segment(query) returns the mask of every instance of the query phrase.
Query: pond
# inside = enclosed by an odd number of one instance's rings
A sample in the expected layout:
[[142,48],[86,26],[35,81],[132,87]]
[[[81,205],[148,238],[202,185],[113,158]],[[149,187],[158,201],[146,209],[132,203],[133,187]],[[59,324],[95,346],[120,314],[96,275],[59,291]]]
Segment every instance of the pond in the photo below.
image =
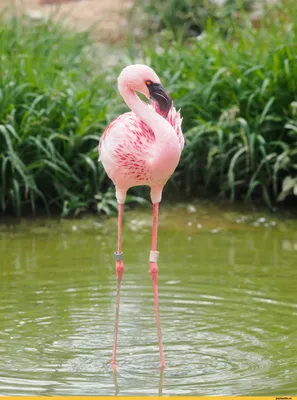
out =
[[110,363],[112,355],[116,288],[115,267],[112,255],[116,248],[116,217],[105,220],[87,217],[80,220],[58,220],[54,219],[24,220],[18,223],[3,222],[0,226],[0,395],[198,395],[297,395],[297,297],[296,293],[297,273],[297,219],[258,212],[243,212],[198,203],[160,207],[159,246],[160,253],[159,272],[160,313],[167,368],[162,375],[159,366],[159,357],[152,288],[148,259],[151,230],[151,209],[139,209],[125,213],[124,231],[125,270],[123,280],[120,316],[117,375],[113,375]]

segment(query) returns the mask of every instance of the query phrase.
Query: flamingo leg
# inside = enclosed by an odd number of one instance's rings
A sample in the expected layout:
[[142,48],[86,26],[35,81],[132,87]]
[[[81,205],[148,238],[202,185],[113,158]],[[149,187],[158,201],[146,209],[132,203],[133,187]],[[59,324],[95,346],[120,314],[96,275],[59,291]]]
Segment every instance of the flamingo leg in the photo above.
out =
[[113,350],[112,365],[115,369],[116,365],[116,356],[118,336],[119,313],[120,305],[120,294],[121,284],[124,268],[122,248],[122,228],[123,212],[124,204],[119,204],[118,207],[118,247],[117,252],[113,255],[115,255],[116,264],[117,286],[116,314],[115,326],[114,337],[114,343]]
[[164,351],[163,350],[162,336],[160,322],[159,310],[158,297],[158,264],[157,264],[159,252],[157,252],[157,239],[158,221],[159,207],[159,203],[155,203],[153,206],[153,216],[152,239],[152,243],[150,255],[150,271],[152,279],[153,286],[154,300],[157,328],[159,345],[160,357],[160,362],[161,368],[165,367]]

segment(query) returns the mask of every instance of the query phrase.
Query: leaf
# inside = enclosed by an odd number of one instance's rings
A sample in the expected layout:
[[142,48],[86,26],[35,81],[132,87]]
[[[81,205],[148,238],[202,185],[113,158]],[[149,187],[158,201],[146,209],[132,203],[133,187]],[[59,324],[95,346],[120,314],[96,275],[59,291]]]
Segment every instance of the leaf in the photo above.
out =
[[18,181],[15,179],[13,179],[13,189],[12,193],[13,199],[14,209],[18,218],[21,214],[21,204],[20,187]]
[[288,122],[285,126],[286,129],[288,129],[292,130],[297,133],[297,126],[293,125],[289,123]]
[[127,195],[126,199],[127,203],[127,204],[132,203],[134,202],[142,205],[147,206],[150,204],[149,201],[142,197],[133,195]]
[[279,195],[277,201],[283,201],[288,195],[292,194],[296,195],[297,191],[296,186],[297,188],[297,178],[292,178],[291,176],[287,176],[284,180],[282,186],[282,191]]
[[284,180],[282,186],[282,191],[288,192],[293,189],[294,186],[297,182],[297,178],[295,178],[295,179],[290,176],[287,176]]
[[262,189],[264,200],[269,209],[273,209],[271,202],[271,201],[268,189],[267,188],[265,185],[262,185]]
[[82,153],[79,153],[79,155],[89,166],[93,171],[94,172],[96,171],[96,167],[92,159],[88,156]]
[[235,180],[234,168],[236,164],[237,161],[244,152],[245,154],[246,149],[244,147],[240,149],[239,149],[232,158],[230,164],[228,174],[228,178],[229,186],[231,189],[231,201],[234,201],[235,197],[235,191],[234,178]]
[[13,146],[10,136],[6,128],[6,126],[2,125],[0,125],[0,133],[1,131],[5,139],[8,151],[12,154],[14,153]]
[[253,181],[249,184],[249,188],[247,193],[245,197],[246,202],[247,201],[250,200],[253,193],[256,188],[256,187],[261,186],[262,182],[259,180],[251,180]]
[[275,100],[275,97],[272,97],[267,103],[260,117],[259,123],[261,124],[263,123],[268,112]]

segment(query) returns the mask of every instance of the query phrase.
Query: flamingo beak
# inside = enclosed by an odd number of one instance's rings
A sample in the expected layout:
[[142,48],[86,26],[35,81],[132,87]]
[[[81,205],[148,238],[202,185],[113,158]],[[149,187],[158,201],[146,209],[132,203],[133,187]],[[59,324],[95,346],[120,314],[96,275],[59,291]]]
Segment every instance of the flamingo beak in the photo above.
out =
[[151,83],[148,87],[151,99],[157,103],[161,113],[166,118],[172,106],[172,100],[168,92],[166,92],[164,87],[160,84],[155,83]]

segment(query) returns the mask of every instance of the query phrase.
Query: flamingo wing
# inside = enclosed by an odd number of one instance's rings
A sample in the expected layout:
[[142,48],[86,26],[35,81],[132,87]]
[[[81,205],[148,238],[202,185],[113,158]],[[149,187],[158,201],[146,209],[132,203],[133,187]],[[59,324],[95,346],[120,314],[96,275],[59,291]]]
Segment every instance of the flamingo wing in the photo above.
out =
[[145,180],[150,179],[146,161],[151,158],[152,147],[151,145],[155,140],[155,136],[153,132],[137,115],[132,112],[128,112],[115,119],[105,130],[100,140],[99,147],[99,151],[100,157],[110,178],[115,182],[120,173],[124,178],[140,184]]
[[[138,158],[142,152],[142,159],[145,152],[149,149],[150,145],[154,142],[155,138],[153,131],[133,112],[127,112],[118,117],[109,124],[100,138],[99,149],[99,153],[100,155],[103,151],[106,157],[110,158],[110,162],[116,162],[117,159],[121,159],[122,165],[138,156]],[[182,121],[180,114],[180,109],[178,112],[173,105],[166,118],[174,129],[178,137],[181,152],[184,146],[184,139],[181,127]],[[148,107],[153,107],[155,111],[162,115],[156,103],[152,101],[152,105],[148,105]],[[124,131],[126,135],[122,135]]]
[[109,124],[101,136],[99,146],[99,154],[104,150],[111,150],[110,147],[117,153],[117,149],[126,149],[129,153],[129,150],[134,151],[141,151],[155,140],[154,132],[133,112],[127,112],[118,117]]

